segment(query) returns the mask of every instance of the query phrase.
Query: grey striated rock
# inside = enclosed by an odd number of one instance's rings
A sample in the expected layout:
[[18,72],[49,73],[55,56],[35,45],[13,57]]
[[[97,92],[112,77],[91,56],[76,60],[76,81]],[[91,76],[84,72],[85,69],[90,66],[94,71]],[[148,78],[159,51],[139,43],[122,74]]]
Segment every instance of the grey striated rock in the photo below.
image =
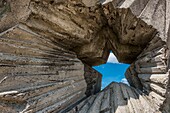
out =
[[[95,95],[93,95],[82,102],[74,108],[71,110],[67,112],[70,113],[111,113],[109,112],[114,113],[159,113],[161,112],[157,110],[157,106],[155,106],[152,102],[152,100],[149,100],[149,96],[147,95],[146,95],[139,90],[137,90],[122,83],[112,83],[108,86],[102,91]],[[88,106],[85,105],[89,104],[88,105]],[[91,102],[92,101],[94,102]],[[87,104],[84,104],[85,103]]]
[[[170,2],[167,0],[107,0],[67,0],[63,1],[59,0],[2,0],[0,3],[0,112],[5,113],[10,112],[14,113],[21,112],[26,113],[38,112],[42,113],[55,112],[59,112],[63,113],[68,112],[72,113],[76,112],[89,113],[109,112],[124,113],[160,113],[158,112],[170,113],[170,107],[169,71],[170,63],[169,54],[170,42]],[[91,66],[102,64],[106,62],[111,49],[120,62],[132,64],[126,72],[126,77],[131,85],[129,86],[119,83],[112,83],[100,93],[101,81],[101,74],[93,70]]]

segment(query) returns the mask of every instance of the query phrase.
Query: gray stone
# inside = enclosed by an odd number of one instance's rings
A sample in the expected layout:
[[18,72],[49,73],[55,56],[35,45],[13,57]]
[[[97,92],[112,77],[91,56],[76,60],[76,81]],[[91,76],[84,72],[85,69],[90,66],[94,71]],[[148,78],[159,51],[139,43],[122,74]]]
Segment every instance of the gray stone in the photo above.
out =
[[[84,113],[88,112],[95,113],[99,112],[134,113],[157,113],[162,112],[169,113],[170,109],[169,92],[169,73],[170,61],[169,57],[170,17],[170,2],[167,0],[112,0],[67,0],[63,1],[59,0],[2,0],[0,3],[0,110],[2,113],[11,112],[58,112],[63,113],[67,112],[74,113],[78,111]],[[101,74],[92,69],[93,66],[106,63],[111,49],[120,62],[132,64],[126,72],[126,77],[129,82],[130,86],[119,83],[112,83],[100,93],[101,83]]]

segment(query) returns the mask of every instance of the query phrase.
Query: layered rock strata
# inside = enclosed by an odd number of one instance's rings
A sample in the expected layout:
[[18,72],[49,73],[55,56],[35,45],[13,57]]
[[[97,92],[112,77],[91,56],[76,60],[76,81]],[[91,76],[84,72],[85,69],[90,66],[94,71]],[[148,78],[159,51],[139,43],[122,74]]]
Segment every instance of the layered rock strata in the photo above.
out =
[[113,82],[102,91],[95,95],[93,95],[89,97],[76,106],[71,110],[66,113],[161,113],[153,103],[149,96],[141,92],[141,91],[128,86],[122,83],[115,83]]
[[46,38],[42,37],[23,27],[19,25],[14,27],[7,31],[2,33],[0,41],[0,52],[1,50],[0,58],[1,62],[0,65],[1,69],[0,74],[0,106],[1,112],[14,112],[47,112],[58,111],[67,108],[69,105],[77,102],[84,98],[88,95],[94,94],[100,90],[101,82],[101,75],[93,70],[88,66],[83,64],[76,56],[74,52],[69,51],[58,46],[50,40]]
[[[5,113],[10,112],[64,112],[69,110],[74,107],[73,111],[81,111],[82,108],[88,112],[118,112],[128,110],[125,112],[163,112],[170,113],[169,88],[169,44],[170,8],[170,2],[167,0],[158,0],[154,1],[150,0],[110,0],[106,1],[90,0],[17,0],[4,0],[0,2],[0,61],[0,110]],[[114,83],[109,86],[103,91],[97,94],[100,90],[101,84],[101,75],[93,70],[90,66],[98,65],[106,62],[111,49],[120,62],[131,63],[130,67],[126,72],[126,77],[131,85],[130,87],[122,84]],[[136,107],[136,104],[140,106],[144,104],[148,105],[147,110]],[[104,98],[111,98],[114,100],[109,100]],[[108,100],[111,104],[105,104]],[[84,101],[80,103],[83,99]]]

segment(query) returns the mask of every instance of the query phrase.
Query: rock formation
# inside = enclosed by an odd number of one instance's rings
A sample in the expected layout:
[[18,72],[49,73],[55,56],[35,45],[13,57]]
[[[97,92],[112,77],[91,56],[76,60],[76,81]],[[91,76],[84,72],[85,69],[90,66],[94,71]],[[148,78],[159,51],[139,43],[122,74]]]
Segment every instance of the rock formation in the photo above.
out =
[[[31,113],[37,112],[42,113],[55,112],[66,113],[64,112],[100,113],[118,112],[145,113],[155,113],[157,112],[170,113],[170,83],[169,79],[170,75],[169,69],[170,63],[169,57],[170,35],[170,2],[167,0],[103,0],[49,0],[1,0],[0,3],[0,76],[0,111],[3,113],[13,112]],[[90,66],[98,65],[106,62],[111,49],[120,62],[132,64],[126,72],[126,76],[131,86],[118,83],[113,83],[100,92],[101,82],[101,74],[93,70]]]
[[110,85],[101,92],[95,95],[93,95],[89,97],[83,101],[67,113],[77,113],[75,112],[82,113],[115,113],[113,112],[120,113],[160,113],[156,106],[152,103],[152,101],[148,95],[146,95],[139,90],[133,88],[121,83],[111,83]]

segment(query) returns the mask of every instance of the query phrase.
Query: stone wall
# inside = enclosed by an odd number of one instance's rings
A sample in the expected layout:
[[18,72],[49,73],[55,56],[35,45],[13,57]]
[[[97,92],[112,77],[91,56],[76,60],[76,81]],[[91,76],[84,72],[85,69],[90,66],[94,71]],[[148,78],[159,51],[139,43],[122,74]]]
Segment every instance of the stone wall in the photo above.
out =
[[101,75],[93,70],[90,66],[98,65],[106,62],[111,49],[120,62],[131,63],[130,68],[126,71],[126,76],[131,86],[129,90],[133,87],[145,94],[151,104],[152,102],[158,112],[160,110],[168,113],[169,107],[169,40],[170,4],[168,0],[158,0],[154,1],[148,0],[117,0],[107,3],[107,1],[75,0],[67,0],[63,1],[59,0],[3,0],[0,4],[0,79],[0,108],[2,112],[61,112],[71,106],[72,107],[83,99],[100,91],[101,83]]
[[85,66],[85,70],[84,68],[85,73],[86,74],[84,74],[87,85],[86,95],[89,96],[97,93],[101,90],[102,76],[101,74],[91,68],[90,66],[86,65]]
[[22,25],[18,25],[2,33],[1,32],[0,47],[1,52],[0,57],[1,62],[0,65],[0,106],[1,112],[39,112],[37,111],[45,112],[58,111],[67,108],[68,105],[75,103],[86,97],[87,95],[96,93],[96,92],[100,91],[101,76],[96,72],[92,71],[92,69],[83,64],[76,56],[75,53],[64,49],[58,46],[50,40],[46,38],[40,36],[34,33],[29,29],[24,28]]

